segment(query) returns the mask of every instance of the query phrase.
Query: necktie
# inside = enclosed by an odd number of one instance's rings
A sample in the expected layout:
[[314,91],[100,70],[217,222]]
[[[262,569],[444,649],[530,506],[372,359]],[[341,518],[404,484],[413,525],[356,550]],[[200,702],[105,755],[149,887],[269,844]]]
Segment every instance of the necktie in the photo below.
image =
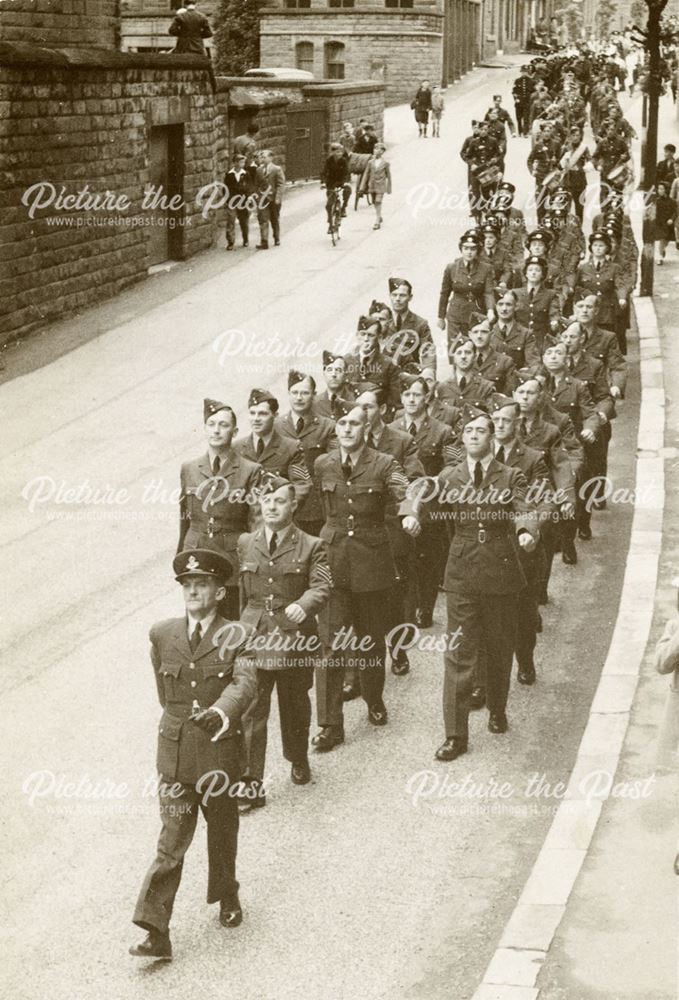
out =
[[258,438],[256,449],[256,454],[257,458],[261,457],[264,450],[264,442],[262,438]]
[[601,262],[599,261],[597,261],[595,265],[596,271],[599,272],[600,272]]
[[503,464],[505,463],[505,451],[504,446],[500,446],[497,451],[496,456],[497,461]]
[[336,393],[332,393],[330,396],[330,404],[331,412],[335,417],[339,417],[339,405]]
[[343,474],[346,481],[350,480],[352,473],[352,466],[351,461],[348,456],[345,461],[342,465]]
[[417,428],[414,422],[411,422],[408,428],[408,432],[412,437],[416,437],[417,432]]
[[532,303],[534,301],[535,295],[535,289],[531,287],[529,294],[529,301]]
[[459,388],[462,392],[466,389],[467,381],[465,376],[462,376],[459,381]]
[[483,479],[483,468],[481,462],[477,461],[474,468],[474,487],[478,489],[482,485]]
[[574,361],[573,356],[569,355],[567,360],[568,364],[568,369],[571,373],[574,369]]
[[521,435],[525,437],[527,434],[527,426],[526,419],[522,416],[520,423],[520,431]]
[[302,417],[300,417],[296,422],[296,433],[299,435],[302,431],[304,427],[304,421]]
[[218,475],[220,468],[220,458],[216,455],[213,461],[213,473],[215,476]]
[[200,622],[197,622],[193,632],[190,642],[191,651],[195,652],[198,648],[202,639],[202,630]]
[[396,330],[400,332],[402,325],[402,316],[399,312],[396,315]]
[[269,544],[269,553],[272,554],[275,552],[277,545],[278,541],[276,532],[273,532],[270,539]]
[[500,325],[499,327],[499,331],[501,336],[503,340],[506,340],[507,332],[507,328],[504,326]]
[[484,360],[483,353],[481,352],[480,351],[477,357],[477,367],[481,368]]
[[377,449],[377,444],[376,437],[372,431],[368,433],[368,438],[367,442],[369,447],[373,449]]

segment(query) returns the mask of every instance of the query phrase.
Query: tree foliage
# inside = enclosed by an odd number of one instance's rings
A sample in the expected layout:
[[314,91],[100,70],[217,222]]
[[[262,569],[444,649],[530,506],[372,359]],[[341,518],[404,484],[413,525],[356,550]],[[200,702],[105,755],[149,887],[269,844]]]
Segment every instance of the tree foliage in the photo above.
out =
[[601,38],[607,38],[610,34],[613,19],[617,10],[617,3],[613,0],[598,0],[595,17],[596,21],[597,35]]
[[246,70],[259,65],[259,0],[220,0],[215,17],[215,48],[216,52],[215,69],[221,73],[234,76],[242,75]]

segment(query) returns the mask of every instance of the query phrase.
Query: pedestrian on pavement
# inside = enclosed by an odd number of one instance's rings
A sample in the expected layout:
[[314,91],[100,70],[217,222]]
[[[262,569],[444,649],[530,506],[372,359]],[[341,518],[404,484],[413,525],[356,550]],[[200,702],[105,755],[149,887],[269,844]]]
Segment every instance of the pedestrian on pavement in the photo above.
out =
[[670,198],[672,198],[676,206],[674,232],[675,245],[678,250],[679,248],[679,157],[675,161],[675,175],[670,187]]
[[239,610],[237,542],[240,535],[255,524],[257,513],[257,491],[263,470],[256,460],[249,461],[238,454],[232,445],[237,429],[237,418],[231,406],[216,400],[204,399],[203,420],[208,452],[199,458],[182,464],[180,475],[180,531],[177,553],[189,548],[211,549],[222,553],[232,565],[232,571],[219,612],[229,620],[238,618]]
[[662,160],[657,163],[655,177],[656,184],[662,181],[666,182],[670,186],[675,177],[675,163],[676,147],[673,143],[669,143],[664,146],[664,156]]
[[264,785],[267,726],[274,686],[277,690],[283,755],[290,764],[292,784],[305,785],[311,780],[308,751],[311,705],[309,693],[313,683],[314,668],[320,661],[320,644],[316,615],[328,600],[332,582],[325,545],[320,539],[307,534],[292,522],[297,506],[295,488],[289,481],[277,476],[266,476],[260,496],[262,526],[256,532],[241,535],[238,543],[243,604],[240,621],[253,630],[260,642],[256,647],[257,689],[256,698],[243,717],[246,761],[242,779],[248,782],[249,795],[241,805],[240,812],[248,812],[266,805],[266,789]]
[[374,126],[370,122],[365,122],[362,132],[357,137],[354,152],[359,153],[372,155],[376,144],[378,141]]
[[374,148],[374,152],[368,163],[359,183],[359,194],[369,194],[375,210],[375,222],[373,226],[373,230],[380,230],[383,221],[382,214],[382,206],[384,195],[392,193],[392,187],[391,166],[384,156],[385,146],[381,143],[377,143]]
[[444,110],[444,97],[440,86],[434,86],[432,93],[432,105],[431,109],[432,131],[432,137],[440,137],[440,123]]
[[212,37],[212,31],[207,17],[196,10],[196,0],[186,0],[186,4],[177,10],[168,30],[169,34],[176,36],[177,40],[173,53],[182,54],[191,53],[206,56],[207,52],[204,43],[204,39]]
[[654,199],[652,203],[655,211],[654,228],[654,238],[656,242],[658,255],[657,262],[660,266],[664,264],[667,246],[674,238],[674,230],[677,211],[677,203],[669,194],[669,186],[667,182],[661,181],[656,184]]
[[246,161],[245,153],[238,153],[232,159],[232,165],[225,175],[224,182],[228,190],[228,198],[226,206],[226,248],[228,252],[234,249],[236,220],[240,228],[243,247],[249,247],[249,220],[253,194],[255,186],[255,173],[254,168],[247,169],[245,165]]
[[411,107],[414,111],[420,137],[426,137],[429,118],[429,114],[432,108],[432,91],[428,80],[423,80],[415,95],[414,99],[411,103]]
[[443,707],[445,739],[434,755],[438,761],[451,761],[468,751],[468,721],[474,673],[481,650],[487,651],[486,699],[489,711],[488,729],[495,734],[505,733],[508,727],[506,709],[517,630],[519,596],[527,583],[519,556],[519,551],[532,552],[539,536],[535,516],[526,503],[527,480],[519,469],[509,468],[497,460],[493,453],[494,424],[489,415],[477,408],[469,406],[464,409],[462,440],[466,456],[456,467],[442,471],[437,480],[441,500],[439,505],[455,526],[443,581],[447,602],[447,631],[455,639],[449,642],[444,657]]
[[159,700],[163,710],[158,733],[157,764],[160,780],[158,793],[162,826],[156,856],[145,878],[132,921],[148,933],[144,941],[128,949],[133,956],[167,960],[172,958],[169,923],[186,853],[194,836],[200,808],[207,823],[208,882],[207,903],[220,903],[220,924],[233,929],[243,921],[236,877],[236,861],[239,820],[233,782],[240,771],[241,718],[256,694],[256,671],[253,653],[247,649],[247,641],[221,642],[229,623],[217,612],[234,567],[221,553],[202,549],[187,549],[176,556],[173,563],[176,580],[181,583],[187,615],[155,624],[150,631],[151,658]]
[[356,144],[356,135],[352,123],[348,121],[343,123],[341,133],[339,137],[339,141],[345,150],[349,153],[353,152]]
[[271,149],[264,149],[258,155],[258,164],[255,177],[257,205],[257,213],[260,230],[260,242],[256,249],[265,250],[269,248],[269,227],[273,236],[274,246],[280,246],[280,215],[285,183],[285,176],[282,168],[275,163]]

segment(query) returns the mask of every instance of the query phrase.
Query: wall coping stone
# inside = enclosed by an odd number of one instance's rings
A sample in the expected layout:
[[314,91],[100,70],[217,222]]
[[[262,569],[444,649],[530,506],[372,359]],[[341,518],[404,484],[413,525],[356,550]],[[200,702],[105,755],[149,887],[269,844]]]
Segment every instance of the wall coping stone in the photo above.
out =
[[[317,81],[291,80],[281,80],[273,78],[255,77],[236,77],[216,76],[216,92],[228,91],[237,88],[248,90],[263,89],[269,90],[290,89],[297,89],[310,96],[334,96],[358,93],[385,91],[386,85],[382,82],[373,80],[351,81],[321,80]],[[270,101],[288,101],[285,97],[271,95]],[[265,98],[258,96],[258,101]]]
[[209,57],[191,54],[164,54],[119,52],[111,49],[71,49],[67,48],[59,49],[41,47],[30,43],[0,42],[0,65],[41,65],[57,67],[123,68],[179,69],[207,70],[210,65]]
[[[275,15],[288,17],[293,16],[307,17],[312,16],[321,16],[328,17],[336,15],[342,16],[361,15],[368,14],[387,17],[408,17],[433,16],[441,18],[445,15],[438,9],[435,3],[428,8],[423,7],[413,8],[388,8],[365,6],[357,6],[349,8],[287,8],[271,6],[266,6],[259,9],[259,16],[271,16]],[[474,3],[480,4],[482,0],[470,0]]]

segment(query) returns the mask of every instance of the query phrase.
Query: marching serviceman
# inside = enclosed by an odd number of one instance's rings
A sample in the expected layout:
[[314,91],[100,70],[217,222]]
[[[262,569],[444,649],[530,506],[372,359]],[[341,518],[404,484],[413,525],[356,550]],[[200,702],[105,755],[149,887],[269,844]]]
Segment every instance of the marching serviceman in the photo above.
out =
[[241,812],[265,806],[267,789],[263,788],[267,739],[267,727],[273,689],[277,689],[283,755],[291,765],[291,781],[299,786],[311,780],[308,758],[309,731],[311,716],[310,690],[313,682],[314,666],[321,661],[321,649],[316,616],[329,598],[332,581],[324,543],[301,530],[292,523],[297,503],[294,486],[282,478],[265,474],[261,495],[262,526],[253,533],[242,535],[238,542],[243,600],[241,622],[255,632],[261,643],[256,645],[257,693],[255,701],[243,718],[246,764],[242,776],[248,783],[248,794],[241,807]]
[[150,630],[151,656],[162,714],[158,732],[157,766],[161,781],[158,791],[162,826],[156,857],[145,878],[133,917],[134,923],[149,933],[143,942],[129,949],[134,956],[170,960],[172,956],[169,927],[174,901],[180,882],[184,858],[194,836],[200,808],[207,823],[208,882],[207,902],[220,904],[220,924],[234,928],[243,921],[235,872],[239,818],[234,786],[240,773],[239,750],[241,741],[240,720],[256,694],[256,672],[252,653],[247,648],[247,641],[222,641],[230,623],[218,614],[218,605],[224,599],[225,584],[233,574],[233,565],[222,553],[203,549],[185,549],[174,558],[173,567],[177,581],[182,585],[186,616],[158,623]]
[[252,433],[237,440],[234,446],[241,456],[251,461],[259,463],[265,471],[290,480],[294,485],[298,501],[303,501],[311,491],[312,481],[306,463],[303,449],[299,441],[284,437],[276,430],[275,421],[279,408],[278,400],[267,390],[255,388],[250,393],[248,401],[249,416]]
[[438,308],[438,325],[440,329],[447,329],[449,351],[459,336],[468,333],[474,312],[485,312],[490,320],[494,315],[494,283],[492,267],[479,261],[479,237],[476,231],[470,230],[462,236],[459,243],[462,256],[446,266],[443,275]]
[[[388,628],[388,598],[397,579],[385,519],[390,503],[398,503],[404,531],[415,537],[420,530],[417,518],[411,514],[411,504],[405,500],[408,481],[404,472],[391,457],[372,450],[366,443],[367,416],[363,407],[356,406],[337,422],[338,449],[316,459],[314,476],[320,483],[326,521],[320,533],[327,546],[333,582],[330,599],[321,612],[319,623],[328,660],[316,670],[317,715],[320,731],[311,741],[318,751],[330,751],[344,740],[342,700],[345,662],[349,661],[358,668],[362,696],[368,707],[368,719],[374,726],[387,724],[387,711],[382,698],[385,676],[385,634]],[[354,635],[347,635],[352,625]]]
[[607,256],[611,250],[611,240],[607,233],[600,231],[592,233],[589,239],[590,259],[579,266],[576,274],[575,289],[576,297],[580,298],[591,292],[596,295],[599,303],[597,322],[600,327],[616,332],[618,311],[624,309],[626,305],[628,290],[618,265],[611,262]]
[[379,347],[380,323],[376,316],[360,316],[356,335],[357,347],[355,351],[345,355],[346,371],[346,379],[352,390],[354,399],[358,385],[367,381],[376,385],[381,389],[390,414],[395,410],[399,400],[399,388],[400,370],[395,363],[383,354]]
[[491,344],[492,328],[486,319],[471,328],[469,337],[475,347],[476,353],[475,366],[482,377],[493,384],[496,391],[502,393],[512,392],[516,384],[515,368],[513,360],[505,353],[496,351]]
[[624,399],[627,380],[627,364],[618,346],[616,335],[611,331],[603,329],[597,325],[598,298],[593,293],[585,296],[574,304],[574,317],[579,323],[585,334],[584,350],[591,356],[602,363],[607,374],[610,387],[610,392],[614,399]]
[[525,261],[523,272],[525,277],[523,286],[516,290],[517,300],[516,317],[520,324],[528,328],[529,332],[534,338],[539,351],[543,352],[545,339],[553,332],[559,330],[559,298],[556,292],[546,286],[547,270],[548,266],[545,258],[532,256]]
[[225,595],[221,610],[228,619],[238,619],[239,609],[237,542],[240,535],[256,522],[258,506],[257,489],[263,471],[260,465],[241,456],[231,444],[237,431],[236,415],[231,407],[220,401],[205,399],[203,410],[203,416],[208,447],[206,454],[201,458],[182,464],[180,476],[180,534],[177,552],[196,547],[212,549],[223,553],[231,564],[233,571],[225,587]]
[[328,417],[335,421],[350,409],[355,398],[355,394],[346,379],[347,364],[343,356],[334,354],[329,351],[323,351],[322,356],[323,375],[327,389],[315,396],[313,406],[314,412],[320,416]]
[[[393,361],[400,367],[411,361],[415,361],[424,366],[436,369],[436,350],[429,325],[426,319],[411,311],[410,304],[413,295],[412,284],[407,279],[392,277],[388,281],[391,303],[393,331],[390,338],[394,344],[389,353]],[[411,350],[403,347],[399,350],[397,345],[403,342],[397,335],[402,331],[412,332],[416,335]]]
[[531,551],[535,548],[538,532],[534,514],[525,502],[527,484],[523,474],[498,462],[493,455],[493,422],[487,413],[468,406],[464,420],[463,439],[465,459],[452,469],[444,469],[438,478],[441,508],[447,512],[453,532],[444,580],[447,602],[447,627],[450,640],[444,658],[443,712],[446,739],[436,752],[436,759],[449,762],[468,751],[468,720],[474,671],[481,648],[487,651],[487,700],[490,732],[503,734],[507,729],[506,706],[516,639],[519,593],[527,585],[519,556],[519,550]]
[[491,346],[498,352],[509,356],[517,369],[530,365],[539,364],[541,359],[535,340],[529,330],[518,322],[515,315],[518,302],[517,294],[514,289],[504,290],[497,289],[495,293],[499,295],[496,304],[497,321],[492,328]]
[[[281,436],[302,445],[307,470],[311,470],[317,457],[336,446],[334,422],[330,417],[321,416],[314,412],[314,403],[316,396],[316,384],[313,377],[297,371],[290,371],[288,377],[288,391],[291,410],[284,416],[278,418],[275,425]],[[304,531],[312,535],[318,535],[323,522],[322,508],[319,490],[316,483],[312,483],[311,490],[295,514],[295,522]]]
[[[460,456],[450,426],[436,419],[428,413],[429,386],[424,376],[403,375],[402,380],[402,413],[391,426],[407,434],[415,445],[425,476],[438,476],[444,467],[457,464]],[[414,571],[410,580],[410,593],[406,605],[408,621],[412,621],[411,613],[414,608],[414,620],[418,627],[423,629],[432,627],[434,607],[448,548],[446,527],[444,523],[433,519],[424,507],[421,519],[421,531],[414,541],[415,556]]]
[[493,383],[482,377],[475,368],[476,354],[476,349],[469,337],[458,339],[451,357],[453,372],[451,377],[440,382],[436,389],[437,397],[443,402],[461,409],[465,403],[483,407],[495,390]]

